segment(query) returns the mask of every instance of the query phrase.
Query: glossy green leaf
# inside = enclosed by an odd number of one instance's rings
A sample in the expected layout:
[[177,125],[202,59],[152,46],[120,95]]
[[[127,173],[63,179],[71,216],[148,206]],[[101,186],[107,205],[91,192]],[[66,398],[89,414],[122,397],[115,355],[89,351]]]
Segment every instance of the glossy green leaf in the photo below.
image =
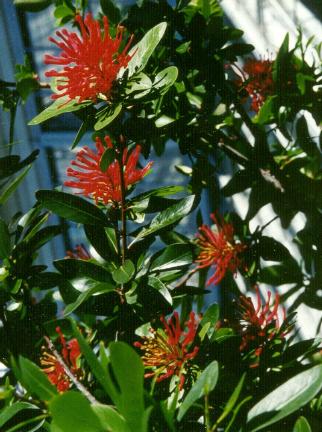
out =
[[181,200],[176,204],[163,211],[156,216],[150,223],[149,227],[144,228],[137,234],[136,241],[158,231],[164,228],[177,222],[192,211],[195,199],[194,194]]
[[118,268],[113,271],[112,276],[115,282],[119,284],[124,284],[130,281],[133,276],[135,272],[135,267],[132,261],[128,259],[126,259],[124,263]]
[[99,255],[103,258],[109,262],[117,260],[117,250],[115,249],[116,245],[110,239],[113,233],[115,238],[115,232],[113,228],[106,228],[105,230],[103,226],[93,225],[85,225],[84,227],[86,236],[89,241]]
[[28,12],[38,12],[48,7],[52,2],[52,0],[14,0],[14,6],[15,4],[18,8]]
[[58,427],[63,432],[69,432],[73,431],[82,432],[106,432],[106,428],[102,425],[100,420],[94,411],[89,402],[82,394],[74,391],[70,391],[59,395],[54,398],[49,405],[49,409],[53,419],[56,428]]
[[113,284],[110,274],[103,266],[93,263],[89,261],[85,260],[74,259],[68,258],[54,261],[54,266],[63,274],[65,278],[69,279],[88,278],[92,279],[96,281]]
[[56,100],[48,107],[30,121],[27,125],[36,125],[48,120],[61,114],[70,112],[74,112],[84,108],[93,102],[86,102],[78,103],[74,100],[70,100],[66,95]]
[[142,39],[130,50],[129,55],[133,56],[129,62],[126,69],[128,71],[128,75],[130,78],[133,74],[143,70],[152,54],[162,38],[165,32],[167,25],[164,21],[160,23],[148,31]]
[[122,110],[122,104],[121,103],[114,105],[110,105],[102,110],[97,112],[96,116],[97,120],[94,126],[94,130],[98,131],[102,129],[108,125],[119,115]]
[[152,262],[150,270],[154,272],[158,272],[181,267],[189,265],[192,263],[193,256],[192,255],[192,246],[189,244],[180,243],[176,243],[168,246],[162,252],[158,254],[157,258],[153,259],[152,257]]
[[113,284],[108,283],[100,282],[102,283],[97,283],[91,284],[91,285],[87,290],[80,293],[76,300],[72,303],[70,303],[65,307],[64,312],[64,316],[68,316],[69,315],[73,312],[82,304],[92,296],[95,295],[100,295],[108,293],[114,291],[115,288]]
[[35,161],[39,154],[39,150],[34,150],[31,154],[21,161],[20,160],[20,156],[16,155],[11,155],[0,158],[0,179],[3,179],[8,177],[12,175],[31,164]]
[[243,192],[245,190],[251,187],[253,180],[254,182],[255,173],[252,171],[248,169],[244,169],[236,172],[233,176],[231,180],[224,186],[222,190],[225,196],[231,196],[237,193]]
[[51,190],[41,190],[36,193],[36,197],[42,207],[52,211],[61,217],[79,223],[93,225],[98,224],[104,226],[108,225],[107,219],[103,212],[96,206],[82,198],[63,192]]
[[237,402],[242,389],[246,377],[246,373],[244,373],[241,378],[230,397],[226,404],[222,413],[218,419],[216,423],[217,424],[221,423],[231,412],[235,406]]
[[130,428],[133,432],[138,431],[143,432],[147,431],[147,420],[145,415],[144,402],[144,391],[143,387],[144,377],[144,368],[140,356],[128,344],[121,342],[114,342],[109,345],[111,363],[114,375],[120,390],[119,399],[116,404],[118,409],[126,420]]
[[178,74],[178,69],[174,66],[169,66],[158,73],[155,78],[153,84],[153,88],[158,90],[160,94],[165,94],[175,82],[177,78]]
[[172,297],[170,292],[166,286],[159,278],[152,276],[151,275],[148,279],[148,284],[158,291],[165,299],[171,306],[173,303]]
[[86,340],[80,332],[77,327],[74,321],[71,321],[74,336],[75,336],[79,343],[81,351],[85,358],[93,374],[106,392],[115,403],[116,399],[116,395],[113,384],[110,380],[106,368],[104,368],[91,348],[88,344]]
[[208,365],[195,382],[180,406],[178,416],[178,421],[181,421],[184,416],[191,406],[199,399],[203,396],[209,394],[215,387],[217,383],[219,371],[218,365],[218,361],[214,361]]
[[131,95],[134,99],[138,99],[145,96],[146,95],[151,91],[152,86],[152,82],[150,78],[145,74],[141,72],[133,77],[127,84],[126,93],[127,95]]
[[258,114],[254,119],[254,122],[260,124],[260,125],[264,125],[274,120],[274,104],[275,106],[277,96],[275,95],[273,96],[268,96],[261,108]]
[[210,306],[209,307],[204,314],[202,319],[200,323],[201,330],[203,337],[204,337],[206,333],[210,339],[215,331],[215,326],[219,319],[219,305],[215,303]]
[[284,245],[271,237],[263,236],[259,239],[258,251],[261,257],[266,260],[279,261],[285,261],[291,258],[290,252]]
[[293,432],[312,432],[312,430],[306,418],[302,416],[300,417],[299,417],[294,426]]
[[11,245],[10,236],[7,224],[6,223],[1,217],[0,219],[0,259],[3,259],[9,256],[11,251]]
[[117,1],[116,3],[115,0],[100,0],[100,5],[103,13],[108,17],[109,21],[113,23],[113,24],[117,24],[121,21],[121,17],[120,10],[117,5]]
[[13,194],[20,184],[24,179],[28,173],[31,167],[31,165],[30,165],[12,181],[9,184],[3,192],[1,193],[0,198],[0,205],[1,205],[5,204],[11,195]]
[[28,402],[17,402],[13,404],[5,407],[1,409],[0,416],[0,428],[13,417],[20,412],[27,409],[27,410],[32,409],[37,409],[39,408],[35,405]]
[[93,410],[100,420],[103,425],[113,432],[131,432],[131,430],[126,423],[125,419],[111,406],[99,404],[99,405],[92,405]]
[[317,365],[295,376],[277,388],[254,406],[249,412],[247,418],[248,431],[255,432],[265,428],[270,425],[286,417],[299,409],[310,401],[322,389],[322,365]]
[[111,163],[115,161],[115,152],[113,148],[107,148],[104,152],[100,160],[100,167],[101,171],[105,172],[111,164]]
[[21,377],[22,381],[22,385],[28,389],[32,393],[37,395],[41,400],[48,401],[52,399],[57,393],[56,387],[52,385],[44,372],[37,366],[29,360],[23,357],[19,357],[19,364]]

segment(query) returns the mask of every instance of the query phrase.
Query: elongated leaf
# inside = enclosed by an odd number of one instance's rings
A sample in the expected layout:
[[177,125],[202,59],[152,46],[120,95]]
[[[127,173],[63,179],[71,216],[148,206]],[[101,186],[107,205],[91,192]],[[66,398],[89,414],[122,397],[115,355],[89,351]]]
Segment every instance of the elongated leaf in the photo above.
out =
[[47,401],[51,400],[54,395],[58,394],[56,388],[52,385],[47,377],[44,372],[33,363],[29,360],[23,357],[19,357],[19,363],[22,383],[31,393],[35,394],[42,400]]
[[25,160],[20,161],[20,157],[18,155],[14,155],[6,156],[2,158],[0,158],[0,179],[3,179],[8,177],[14,174],[19,171],[23,168],[27,166],[32,164],[38,156],[39,154],[39,150],[34,150],[31,154],[24,159]]
[[178,268],[192,264],[192,246],[189,244],[180,243],[176,243],[169,246],[164,249],[161,254],[159,253],[156,259],[152,258],[151,271],[157,272],[171,269]]
[[12,181],[10,183],[0,196],[0,205],[2,205],[6,203],[12,193],[17,189],[20,184],[24,179],[28,173],[31,167],[31,165],[30,165]]
[[156,216],[151,222],[149,228],[143,228],[139,233],[135,239],[138,240],[158,231],[178,221],[191,212],[193,208],[195,198],[194,194],[188,197],[181,200],[176,204],[163,211]]
[[172,297],[170,292],[166,286],[159,278],[152,276],[151,275],[148,279],[148,284],[158,291],[166,300],[171,306],[173,303]]
[[38,12],[48,7],[52,2],[51,0],[14,0],[14,5],[25,11],[32,12]]
[[209,338],[211,338],[215,331],[215,326],[217,322],[219,319],[219,305],[215,303],[214,303],[207,309],[200,323],[201,329],[199,336],[200,336],[202,340],[206,334],[207,334]]
[[100,405],[93,405],[93,409],[95,413],[100,419],[102,424],[108,428],[108,430],[120,432],[131,432],[131,431],[126,423],[125,419],[112,407],[107,405],[103,405],[99,404]]
[[84,199],[64,192],[49,190],[41,190],[36,193],[36,198],[43,207],[48,209],[60,216],[67,219],[78,223],[82,223],[92,225],[98,224],[104,226],[108,225],[107,219],[103,212],[97,207]]
[[3,259],[9,256],[11,249],[10,235],[9,232],[7,225],[4,220],[0,217],[0,259]]
[[31,409],[38,409],[38,407],[37,406],[27,402],[18,402],[6,407],[1,410],[0,417],[0,427],[1,427],[8,421],[22,410]]
[[109,262],[117,260],[117,253],[112,243],[109,239],[110,237],[106,230],[112,230],[115,236],[115,230],[112,228],[106,228],[105,230],[103,226],[93,225],[85,225],[84,227],[86,236],[91,244],[99,255],[106,260],[110,261]]
[[118,409],[129,425],[132,431],[146,431],[146,424],[144,424],[144,399],[143,382],[144,368],[141,360],[138,354],[128,345],[122,342],[114,342],[109,345],[111,365],[112,365],[114,375],[118,384],[120,391],[119,399],[116,405]]
[[134,78],[127,83],[126,94],[129,95],[135,99],[138,99],[145,96],[146,95],[151,91],[152,86],[152,82],[150,78],[145,74],[141,72],[141,73],[138,74],[134,76]]
[[182,403],[179,409],[178,417],[178,421],[181,421],[185,414],[192,405],[199,399],[203,396],[210,393],[215,387],[217,383],[219,370],[217,361],[214,361],[207,366],[207,367],[201,374],[196,381]]
[[[127,66],[128,75],[130,78],[133,74],[143,70],[152,54],[162,38],[165,32],[167,25],[164,21],[160,23],[148,31],[138,44],[137,44],[130,50],[129,55],[133,56]],[[119,74],[122,75],[122,72]]]
[[135,267],[132,261],[128,259],[121,265],[121,266],[113,271],[112,276],[115,282],[120,284],[124,284],[130,281],[133,276],[135,272]]
[[174,66],[169,66],[158,73],[155,78],[153,83],[153,87],[154,89],[158,89],[160,94],[165,94],[175,82],[177,78],[178,74],[178,69]]
[[57,116],[64,113],[73,112],[77,111],[91,104],[93,102],[86,102],[78,103],[74,100],[70,100],[67,96],[60,98],[56,100],[48,107],[30,121],[27,125],[36,125],[48,120],[49,119]]
[[311,428],[308,422],[305,417],[302,416],[298,418],[294,427],[293,432],[312,432]]
[[77,298],[74,302],[67,305],[64,310],[64,316],[67,316],[73,312],[82,304],[89,298],[93,295],[100,295],[108,293],[114,290],[114,286],[110,284],[104,283],[97,283],[99,284],[95,284],[85,291],[79,294]]
[[223,412],[217,421],[217,424],[221,423],[224,419],[228,416],[235,406],[237,402],[243,386],[246,377],[246,373],[244,373],[241,378],[239,382],[226,404],[224,408]]
[[97,120],[93,128],[97,131],[102,129],[111,123],[120,113],[122,109],[122,104],[118,103],[120,104],[110,106],[97,113],[96,118],[97,116]]
[[74,321],[71,321],[73,332],[80,345],[81,351],[85,358],[93,374],[106,392],[110,397],[113,401],[115,403],[117,399],[117,396],[112,382],[111,382],[107,373],[107,369],[102,366],[92,349],[90,347],[85,339],[78,329]]
[[106,428],[101,423],[100,419],[95,413],[87,399],[80,393],[73,391],[67,392],[57,396],[52,400],[49,406],[56,429],[58,427],[63,432],[69,432],[73,431],[82,432],[105,432]]
[[311,400],[322,389],[322,365],[317,365],[295,376],[277,388],[254,406],[249,412],[247,417],[248,431],[255,432],[265,428],[270,425],[284,418],[299,409]]
[[54,264],[57,270],[58,270],[63,274],[65,278],[69,279],[88,278],[113,285],[113,282],[109,272],[103,267],[101,265],[95,264],[89,261],[67,258],[69,259],[55,260]]

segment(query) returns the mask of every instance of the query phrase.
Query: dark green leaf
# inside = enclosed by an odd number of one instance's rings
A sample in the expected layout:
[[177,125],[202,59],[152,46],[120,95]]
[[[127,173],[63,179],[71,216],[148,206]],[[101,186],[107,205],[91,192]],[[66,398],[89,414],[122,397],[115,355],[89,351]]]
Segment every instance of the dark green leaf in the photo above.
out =
[[22,382],[23,386],[27,388],[31,393],[35,394],[42,400],[47,401],[51,400],[53,396],[57,395],[57,390],[50,382],[45,373],[41,371],[42,370],[29,360],[23,357],[19,357],[19,364]]
[[264,125],[270,123],[274,118],[274,105],[276,101],[277,96],[273,95],[275,96],[268,96],[261,108],[258,114],[254,120],[254,122],[259,123],[257,124]]
[[113,23],[113,24],[117,24],[120,22],[121,18],[120,10],[115,1],[113,0],[100,0],[100,5],[103,13],[108,17],[109,21]]
[[100,111],[97,112],[96,116],[97,120],[93,128],[97,131],[102,129],[111,123],[120,113],[122,109],[122,104],[120,103],[118,104],[109,106]]
[[224,408],[223,412],[216,422],[218,424],[220,423],[228,416],[235,406],[237,402],[243,386],[246,377],[246,373],[244,373],[229,399],[226,404]]
[[127,66],[128,76],[130,77],[134,74],[144,69],[150,57],[153,53],[156,47],[159,43],[165,32],[167,25],[164,21],[154,27],[148,31],[138,44],[137,44],[130,50],[129,55],[133,56]]
[[262,236],[259,241],[258,250],[260,256],[266,260],[277,261],[284,261],[290,259],[291,257],[289,250],[282,244],[277,241],[272,237]]
[[212,361],[201,374],[188,393],[181,405],[179,409],[178,418],[180,422],[190,407],[199,399],[203,396],[209,394],[215,387],[217,383],[219,370],[217,361]]
[[100,419],[95,413],[88,400],[80,393],[73,391],[67,392],[57,396],[51,401],[49,408],[56,428],[58,428],[63,432],[69,432],[73,431],[82,432],[105,432],[106,428],[101,423]]
[[38,12],[48,7],[52,2],[52,0],[14,0],[14,5],[15,5],[21,9],[28,12]]
[[143,228],[139,233],[135,239],[138,240],[158,231],[176,222],[177,222],[192,211],[195,201],[195,197],[196,196],[192,195],[188,197],[181,200],[176,204],[163,211],[156,216],[151,222],[149,227]]
[[84,227],[86,236],[91,244],[99,255],[103,258],[108,261],[117,261],[117,252],[113,244],[109,239],[109,236],[106,230],[110,230],[114,232],[114,228],[108,228],[104,229],[104,227],[96,225],[85,225]]
[[227,60],[233,61],[237,60],[237,56],[242,56],[250,53],[254,50],[254,46],[250,44],[240,43],[235,43],[233,44],[228,46],[222,49],[222,53],[223,57]]
[[159,278],[152,276],[151,275],[148,279],[148,284],[158,291],[165,299],[171,306],[173,303],[172,297],[170,292],[166,286]]
[[17,402],[9,406],[2,408],[0,415],[0,427],[1,427],[13,417],[21,411],[27,409],[38,409],[38,407],[37,406],[27,402]]
[[11,251],[11,245],[10,236],[7,224],[6,223],[1,217],[0,219],[0,259],[3,259],[9,256]]
[[189,244],[180,243],[176,243],[171,245],[167,247],[160,253],[159,252],[154,260],[152,257],[152,262],[150,270],[156,272],[163,271],[189,265],[192,263],[192,246]]
[[36,197],[42,207],[50,210],[62,217],[75,222],[92,225],[98,224],[104,226],[108,225],[107,219],[103,212],[97,207],[84,199],[64,192],[49,190],[41,190],[36,193]]
[[130,281],[133,276],[135,272],[135,267],[132,261],[128,259],[126,259],[124,263],[118,268],[113,271],[112,276],[115,282],[119,284],[124,284]]
[[301,282],[303,277],[301,271],[295,262],[289,261],[288,263],[278,264],[262,268],[260,272],[260,278],[261,282],[271,285],[279,285],[287,283],[293,283],[297,282],[297,283]]
[[100,295],[104,294],[109,293],[114,290],[115,286],[110,283],[103,282],[99,283],[94,283],[85,291],[81,292],[77,298],[73,303],[69,303],[65,308],[64,311],[64,315],[67,316],[73,312],[82,304],[89,298],[95,294],[96,295]]
[[100,265],[85,260],[73,259],[68,258],[54,261],[54,266],[63,274],[65,278],[70,279],[75,279],[85,277],[92,279],[96,281],[113,284],[110,274],[105,268]]
[[322,389],[322,365],[317,365],[295,376],[277,388],[254,406],[249,412],[247,417],[248,431],[255,432],[265,428],[270,425],[286,417],[299,409],[310,401]]
[[64,113],[73,112],[77,111],[91,104],[93,102],[86,102],[78,103],[74,100],[70,100],[66,95],[56,100],[47,108],[31,120],[27,125],[36,125],[41,123],[49,119],[57,116]]
[[233,176],[231,180],[224,186],[222,190],[225,196],[231,196],[237,193],[243,192],[245,190],[251,187],[252,184],[254,180],[256,174],[251,170],[249,169],[244,169],[236,172]]
[[24,171],[17,176],[14,180],[10,182],[6,189],[3,191],[0,197],[0,205],[2,205],[6,203],[12,193],[17,189],[20,184],[24,179],[28,173],[31,167],[31,165],[29,165]]
[[104,152],[100,160],[100,169],[105,172],[107,170],[111,163],[115,161],[115,152],[113,148],[107,148]]

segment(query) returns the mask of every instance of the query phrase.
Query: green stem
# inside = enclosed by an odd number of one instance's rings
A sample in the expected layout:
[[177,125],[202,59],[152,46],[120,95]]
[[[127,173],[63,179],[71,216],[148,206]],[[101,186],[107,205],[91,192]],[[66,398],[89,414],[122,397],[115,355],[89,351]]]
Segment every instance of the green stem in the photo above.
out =
[[127,250],[127,238],[126,215],[126,204],[125,197],[126,191],[124,177],[123,152],[124,154],[124,138],[121,134],[120,139],[120,154],[119,158],[120,176],[121,198],[121,225],[122,247],[122,264],[124,264],[126,258]]
[[40,415],[24,421],[24,422],[18,424],[7,430],[6,432],[10,432],[21,431],[22,427],[26,425],[34,423],[44,419],[49,416],[47,415],[49,414],[44,414]]
[[207,432],[211,432],[210,418],[209,407],[209,397],[208,393],[206,393],[204,399],[205,403],[204,404],[204,420]]

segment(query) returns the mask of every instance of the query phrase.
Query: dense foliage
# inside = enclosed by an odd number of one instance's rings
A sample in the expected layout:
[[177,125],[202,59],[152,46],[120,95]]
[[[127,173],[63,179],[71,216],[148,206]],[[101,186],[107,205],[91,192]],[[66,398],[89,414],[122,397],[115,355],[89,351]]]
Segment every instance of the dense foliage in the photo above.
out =
[[[44,60],[50,67],[46,84],[39,81],[29,61],[19,66],[13,84],[0,80],[0,103],[10,114],[7,147],[12,149],[17,105],[24,102],[30,93],[51,86],[53,102],[28,123],[32,127],[60,115],[75,116],[82,122],[71,148],[79,147],[68,171],[64,189],[36,191],[34,206],[25,214],[14,214],[10,220],[0,219],[0,360],[7,368],[0,390],[0,429],[4,431],[98,432],[191,431],[223,432],[287,431],[300,432],[319,431],[322,420],[322,364],[320,339],[300,340],[295,313],[300,304],[322,310],[322,200],[321,143],[314,133],[321,120],[321,89],[320,48],[312,38],[305,46],[300,32],[296,46],[290,46],[287,34],[278,52],[271,58],[256,59],[252,54],[254,47],[242,41],[243,31],[227,26],[217,0],[177,0],[173,7],[164,0],[139,0],[131,7],[121,8],[111,0],[100,0],[101,10],[94,18],[87,10],[87,1],[57,0],[15,0],[18,9],[35,13],[53,4],[58,32],[50,40],[58,48],[57,55],[46,55]],[[191,164],[177,166],[178,176],[188,176],[188,186],[169,185],[135,193],[136,183],[143,187],[151,169],[167,156],[166,144],[170,139]],[[0,205],[4,205],[27,175],[38,155],[36,151],[24,160],[12,153],[0,158]],[[73,224],[86,234],[87,244],[74,245],[62,258],[50,263],[39,262],[38,250]],[[304,228],[292,235],[301,259],[293,257],[286,245],[265,234],[265,229],[277,218],[285,231],[299,211],[305,218]],[[231,195],[248,191],[248,212],[243,220],[236,212],[221,212]],[[264,205],[272,205],[273,217],[252,231],[249,223]],[[190,214],[200,229],[185,236],[179,223]],[[211,214],[203,221],[200,209],[201,196],[210,202]],[[220,189],[218,178],[228,164],[232,174],[228,183]],[[220,302],[210,304],[205,294],[220,291]],[[93,143],[79,146],[86,132],[92,132]],[[58,215],[64,223],[51,225],[51,213]],[[306,62],[306,51],[315,51],[315,62]],[[240,291],[243,282],[248,294]],[[150,161],[151,149],[157,156]]]

